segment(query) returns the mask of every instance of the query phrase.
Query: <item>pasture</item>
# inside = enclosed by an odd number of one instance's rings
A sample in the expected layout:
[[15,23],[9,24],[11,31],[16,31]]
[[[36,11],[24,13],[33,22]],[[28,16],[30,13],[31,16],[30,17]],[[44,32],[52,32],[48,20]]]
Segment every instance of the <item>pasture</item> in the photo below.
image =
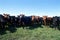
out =
[[[7,31],[1,33],[1,30],[0,33],[0,40],[60,40],[60,32],[57,28],[56,31],[54,28],[50,28],[47,26],[43,26],[41,27],[33,28],[31,29],[30,27],[30,29],[26,27],[23,29],[22,27],[16,28],[16,31],[14,32],[10,32],[9,30],[5,30]],[[2,35],[2,33],[3,33],[3,34]]]

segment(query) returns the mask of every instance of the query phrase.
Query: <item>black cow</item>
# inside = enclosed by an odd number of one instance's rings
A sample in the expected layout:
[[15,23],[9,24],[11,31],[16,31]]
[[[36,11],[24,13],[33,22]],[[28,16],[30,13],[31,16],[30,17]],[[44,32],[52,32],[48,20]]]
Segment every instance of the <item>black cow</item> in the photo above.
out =
[[56,16],[54,17],[53,18],[53,27],[56,29],[59,25],[59,19],[57,18],[60,18]]
[[60,31],[60,17],[58,17],[58,19],[57,23],[58,27],[57,27]]
[[5,28],[5,21],[3,15],[0,15],[0,28]]
[[31,16],[25,16],[23,22],[24,20],[24,24],[27,25],[31,25]]
[[24,29],[24,25],[25,26],[31,25],[31,16],[27,16],[21,15],[17,17],[18,19],[18,23],[21,27],[22,25]]
[[7,14],[3,14],[4,19],[5,21],[5,25],[8,26],[9,26],[9,19],[10,21],[9,16],[11,15]]
[[22,16],[19,15],[17,18],[18,21],[17,22],[18,26],[21,26],[22,24],[21,20]]
[[59,18],[59,26],[60,24],[60,16]]
[[15,32],[16,30],[16,24],[17,26],[16,21],[16,17],[14,16],[9,16],[8,26],[7,29],[11,32]]
[[15,17],[15,26],[17,27],[21,26],[19,24],[20,22],[20,18],[19,17]]
[[9,25],[16,26],[16,20],[15,16],[9,16]]
[[39,19],[39,24],[42,25],[43,25],[43,18],[41,16]]
[[31,17],[29,16],[25,16],[20,18],[21,22],[21,25],[30,25],[31,23]]

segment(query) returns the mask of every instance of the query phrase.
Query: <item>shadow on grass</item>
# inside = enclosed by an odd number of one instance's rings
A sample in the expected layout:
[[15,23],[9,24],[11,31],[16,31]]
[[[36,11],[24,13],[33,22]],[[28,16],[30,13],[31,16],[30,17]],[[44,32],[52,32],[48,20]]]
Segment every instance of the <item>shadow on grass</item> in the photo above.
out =
[[0,29],[0,35],[2,35],[6,34],[6,29]]
[[[30,25],[18,26],[15,27],[14,25],[10,25],[6,28],[4,29],[0,29],[0,35],[2,35],[6,34],[6,30],[10,31],[12,33],[16,32],[17,28],[18,28],[22,27],[23,29],[29,27],[28,29],[32,30],[36,28],[42,28],[44,27],[40,24],[32,24],[34,25]],[[60,30],[60,26],[56,28],[58,28],[58,30]],[[51,28],[54,28],[52,25]]]
[[8,33],[6,32],[7,30],[11,32],[12,33],[16,32],[16,30],[17,30],[15,26],[11,25],[7,26],[9,27],[4,28],[0,28],[0,35],[3,35]]
[[9,25],[7,29],[9,31],[12,33],[16,32],[16,30],[17,30],[15,26],[11,25]]
[[18,27],[22,27],[24,29],[28,29],[32,30],[39,27],[42,28],[43,28],[43,26],[39,24],[35,24],[31,25],[22,25]]
[[30,26],[29,25],[29,29],[33,30],[33,29],[37,28],[41,27],[39,28],[43,28],[43,26],[39,24],[35,24]]

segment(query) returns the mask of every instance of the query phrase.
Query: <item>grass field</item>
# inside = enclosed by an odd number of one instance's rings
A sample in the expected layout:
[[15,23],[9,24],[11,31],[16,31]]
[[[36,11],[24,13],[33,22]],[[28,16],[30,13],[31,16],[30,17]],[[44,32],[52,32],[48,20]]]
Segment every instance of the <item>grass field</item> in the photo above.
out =
[[11,33],[11,32],[7,30],[6,33],[7,34],[0,35],[0,40],[60,40],[60,31],[58,30],[53,29],[55,28],[50,28],[46,27],[40,28],[40,27],[33,29],[25,29],[27,28],[23,29],[22,27],[20,28],[15,28],[17,29],[16,32]]

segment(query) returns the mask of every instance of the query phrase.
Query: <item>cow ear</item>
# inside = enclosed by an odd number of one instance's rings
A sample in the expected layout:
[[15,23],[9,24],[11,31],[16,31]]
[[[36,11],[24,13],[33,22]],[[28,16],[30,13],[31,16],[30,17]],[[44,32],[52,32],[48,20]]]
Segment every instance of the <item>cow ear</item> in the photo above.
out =
[[5,15],[5,13],[2,14]]

